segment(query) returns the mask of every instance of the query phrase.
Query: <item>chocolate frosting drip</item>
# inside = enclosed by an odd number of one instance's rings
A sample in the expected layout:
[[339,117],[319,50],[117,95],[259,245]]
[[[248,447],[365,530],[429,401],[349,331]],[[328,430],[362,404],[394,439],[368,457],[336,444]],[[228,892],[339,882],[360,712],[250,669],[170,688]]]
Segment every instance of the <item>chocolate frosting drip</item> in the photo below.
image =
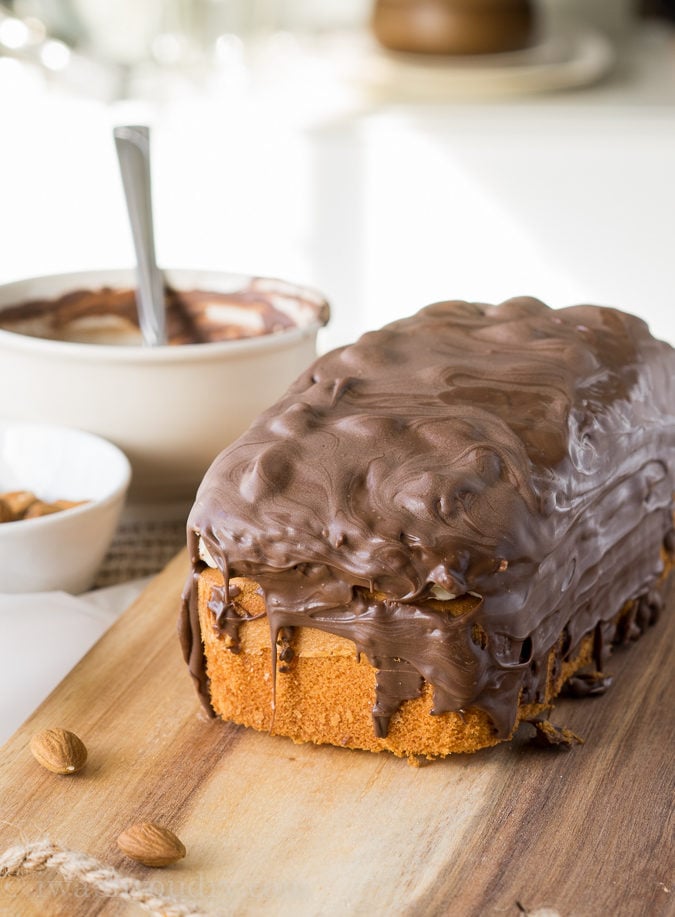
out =
[[[351,639],[378,670],[374,723],[377,734],[385,736],[389,718],[403,700],[419,695],[423,678],[434,687],[434,714],[476,707],[488,712],[500,737],[509,735],[520,701],[536,700],[546,679],[545,657],[564,631],[569,652],[601,622],[609,622],[625,602],[643,595],[663,570],[662,545],[670,538],[675,470],[675,350],[652,338],[644,321],[612,309],[584,305],[554,311],[532,298],[516,298],[497,306],[458,302],[440,302],[320,358],[250,430],[216,459],[200,487],[188,524],[195,570],[199,571],[198,535],[223,574],[254,577],[264,592],[274,645],[280,628],[306,625]],[[434,586],[456,595],[474,593],[474,606],[457,618],[431,595]],[[197,638],[190,635],[191,667],[205,691],[202,656],[193,652]],[[225,592],[218,614],[223,627],[236,619]]]

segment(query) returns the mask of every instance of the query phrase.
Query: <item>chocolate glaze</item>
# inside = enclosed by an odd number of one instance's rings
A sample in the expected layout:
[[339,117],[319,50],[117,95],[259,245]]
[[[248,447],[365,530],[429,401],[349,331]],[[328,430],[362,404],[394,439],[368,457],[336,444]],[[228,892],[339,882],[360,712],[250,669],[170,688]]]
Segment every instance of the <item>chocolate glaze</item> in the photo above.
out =
[[[584,636],[595,631],[597,656],[623,603],[644,596],[640,621],[650,617],[649,590],[664,569],[664,543],[672,544],[672,514],[675,471],[675,350],[651,337],[644,321],[612,309],[585,305],[554,311],[532,298],[516,298],[497,306],[458,302],[440,302],[320,358],[250,430],[216,459],[201,484],[187,527],[194,571],[187,585],[181,626],[184,652],[203,697],[208,695],[194,596],[195,581],[204,564],[198,559],[199,536],[224,576],[250,576],[259,583],[265,598],[273,649],[281,629],[306,625],[350,639],[378,670],[374,725],[377,735],[386,735],[389,718],[404,699],[418,696],[424,678],[434,687],[434,714],[476,707],[489,713],[499,737],[511,733],[518,704],[542,697],[548,652],[563,640],[562,655],[572,655]],[[213,600],[214,626],[235,636],[240,621],[225,587]],[[474,605],[457,617],[431,598],[434,585],[454,594],[475,593]]]
[[[174,345],[217,342],[276,333],[296,326],[301,322],[319,321],[323,325],[328,319],[328,305],[323,299],[279,281],[254,278],[242,289],[227,293],[201,290],[177,290],[166,287],[167,325],[168,344]],[[107,343],[119,336],[121,343],[129,343],[134,335],[140,340],[135,289],[103,287],[95,290],[85,289],[73,291],[55,299],[26,301],[0,310],[0,329],[58,340],[85,340]],[[286,300],[292,303],[299,320],[283,308]]]

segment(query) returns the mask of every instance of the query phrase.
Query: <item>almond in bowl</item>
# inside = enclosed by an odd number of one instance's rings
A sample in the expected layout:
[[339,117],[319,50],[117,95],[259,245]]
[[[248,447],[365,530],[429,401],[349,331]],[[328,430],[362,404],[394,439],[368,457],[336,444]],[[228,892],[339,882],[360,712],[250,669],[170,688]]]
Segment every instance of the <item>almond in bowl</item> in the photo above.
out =
[[26,519],[36,518],[76,507],[89,501],[83,500],[71,500],[59,499],[52,502],[47,502],[38,498],[33,492],[20,490],[0,493],[0,523],[14,522]]
[[90,588],[116,530],[131,477],[130,464],[123,452],[105,439],[80,430],[46,423],[0,421],[0,522],[0,592],[11,593],[39,592],[59,590],[77,594]]

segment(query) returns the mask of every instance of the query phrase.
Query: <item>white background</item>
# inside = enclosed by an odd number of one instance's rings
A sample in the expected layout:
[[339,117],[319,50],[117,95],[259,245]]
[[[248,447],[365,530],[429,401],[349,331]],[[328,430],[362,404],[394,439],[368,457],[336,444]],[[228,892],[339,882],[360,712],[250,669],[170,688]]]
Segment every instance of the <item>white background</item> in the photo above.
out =
[[292,70],[267,68],[256,85],[224,90],[216,81],[198,90],[181,89],[158,101],[106,105],[74,96],[0,59],[0,115],[0,282],[34,274],[131,264],[133,259],[111,134],[114,123],[149,121],[153,126],[153,174],[159,260],[166,265],[217,268],[281,276],[320,287],[334,305],[334,320],[321,345],[324,349],[440,298],[498,301],[517,294],[532,294],[557,307],[581,301],[614,305],[645,317],[657,335],[675,342],[673,223],[675,211],[675,45],[667,33],[651,30],[632,43],[611,80],[586,90],[493,101],[372,106],[313,59]]

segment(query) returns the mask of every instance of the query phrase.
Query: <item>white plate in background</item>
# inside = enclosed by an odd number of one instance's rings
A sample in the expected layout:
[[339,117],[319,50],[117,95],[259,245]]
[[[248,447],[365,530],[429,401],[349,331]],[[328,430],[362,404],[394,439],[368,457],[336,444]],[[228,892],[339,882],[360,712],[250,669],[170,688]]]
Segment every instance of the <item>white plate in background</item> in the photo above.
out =
[[535,45],[519,51],[486,55],[444,56],[398,53],[384,50],[371,43],[345,61],[345,72],[350,83],[362,89],[372,101],[383,103],[419,101],[437,102],[465,97],[498,96],[578,88],[598,81],[610,71],[615,61],[614,47],[608,38],[599,32],[585,26],[569,27],[565,30],[545,35]]

